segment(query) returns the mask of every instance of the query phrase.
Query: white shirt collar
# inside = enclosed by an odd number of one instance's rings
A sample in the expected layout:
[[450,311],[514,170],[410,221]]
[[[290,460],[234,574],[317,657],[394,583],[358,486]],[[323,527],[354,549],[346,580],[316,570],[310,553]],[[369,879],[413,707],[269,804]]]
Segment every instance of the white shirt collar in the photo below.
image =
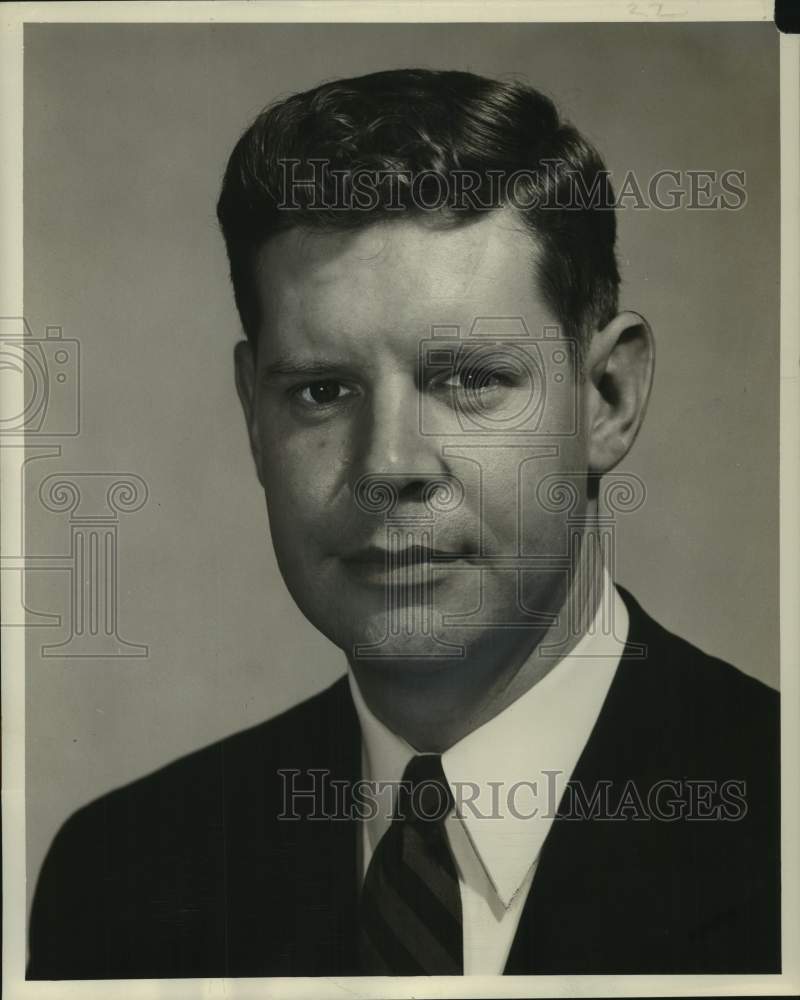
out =
[[[620,659],[628,630],[628,613],[606,569],[604,576],[605,593],[591,627],[569,654],[557,663],[543,678],[500,713],[442,753],[442,766],[458,803],[461,799],[460,818],[471,844],[503,906],[507,908],[536,860],[551,826],[557,804],[598,717]],[[365,703],[351,670],[348,678],[363,737],[364,777],[373,781],[399,782],[409,760],[418,752],[376,718]],[[373,851],[390,822],[384,809],[368,825],[369,842]],[[603,610],[610,594],[613,605],[613,635],[602,632]],[[471,806],[470,802],[474,786],[479,788]]]

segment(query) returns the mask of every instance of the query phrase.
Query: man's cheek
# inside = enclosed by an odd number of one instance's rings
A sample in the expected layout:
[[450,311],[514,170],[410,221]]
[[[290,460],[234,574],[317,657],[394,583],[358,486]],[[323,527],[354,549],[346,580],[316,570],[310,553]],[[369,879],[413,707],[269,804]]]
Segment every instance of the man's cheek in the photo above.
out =
[[292,546],[307,549],[319,545],[327,547],[326,542],[336,535],[337,507],[334,501],[336,491],[336,472],[325,463],[316,463],[309,461],[294,463],[278,460],[270,468],[265,480],[265,493],[271,521],[275,531],[292,539]]
[[478,508],[481,512],[481,528],[484,544],[496,555],[516,555],[529,551],[554,551],[564,519],[562,515],[555,515],[543,507],[538,492],[543,479],[556,470],[552,462],[529,457],[524,448],[520,448],[512,455],[515,460],[507,463],[487,465],[483,470],[482,494]]

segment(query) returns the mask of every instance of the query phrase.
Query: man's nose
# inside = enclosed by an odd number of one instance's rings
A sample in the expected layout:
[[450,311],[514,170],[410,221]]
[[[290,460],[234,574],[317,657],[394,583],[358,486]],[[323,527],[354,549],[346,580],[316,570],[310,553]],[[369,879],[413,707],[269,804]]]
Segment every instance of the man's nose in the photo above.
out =
[[440,444],[436,437],[422,433],[420,417],[420,402],[418,390],[410,379],[405,384],[398,378],[374,393],[362,424],[357,428],[358,442],[357,476],[386,476],[398,491],[407,493],[414,487],[421,488],[428,480],[445,472]]

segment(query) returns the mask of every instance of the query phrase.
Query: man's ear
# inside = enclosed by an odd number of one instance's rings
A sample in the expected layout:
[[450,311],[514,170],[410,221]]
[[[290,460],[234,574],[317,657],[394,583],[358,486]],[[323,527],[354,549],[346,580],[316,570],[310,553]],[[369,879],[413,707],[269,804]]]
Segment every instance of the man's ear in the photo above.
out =
[[619,314],[601,330],[595,332],[589,345],[586,366],[589,381],[588,393],[589,471],[601,475],[613,469],[628,453],[643,421],[652,383],[655,359],[654,339],[648,323],[637,313],[628,311]]
[[244,340],[237,343],[234,351],[235,373],[236,388],[245,418],[250,446],[256,467],[257,476],[263,487],[264,483],[262,472],[262,458],[257,416],[256,395],[256,362],[253,349],[249,341]]

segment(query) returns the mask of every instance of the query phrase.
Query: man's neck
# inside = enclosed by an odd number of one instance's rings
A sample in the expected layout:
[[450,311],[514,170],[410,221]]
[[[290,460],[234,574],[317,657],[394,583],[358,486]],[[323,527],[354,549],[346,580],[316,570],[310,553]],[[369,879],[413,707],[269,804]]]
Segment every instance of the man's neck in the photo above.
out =
[[441,753],[497,715],[533,687],[578,645],[595,618],[603,590],[604,568],[598,560],[589,565],[587,537],[595,528],[586,531],[577,568],[570,582],[557,622],[549,628],[531,629],[524,633],[527,641],[504,651],[500,663],[492,643],[468,653],[465,658],[439,669],[419,669],[419,663],[405,663],[400,659],[377,663],[351,659],[350,666],[365,702],[376,717],[418,751]]

